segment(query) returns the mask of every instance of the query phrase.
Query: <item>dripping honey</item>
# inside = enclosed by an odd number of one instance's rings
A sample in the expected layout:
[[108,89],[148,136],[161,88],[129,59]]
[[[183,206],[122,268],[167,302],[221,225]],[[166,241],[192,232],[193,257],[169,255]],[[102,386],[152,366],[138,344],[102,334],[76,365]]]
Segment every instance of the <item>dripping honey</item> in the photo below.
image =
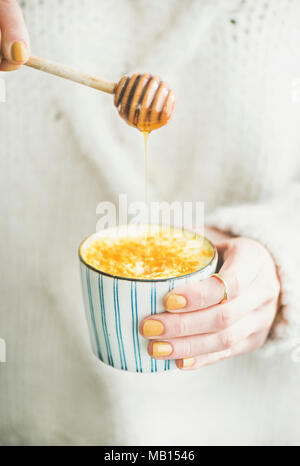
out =
[[149,133],[147,132],[143,132],[144,146],[144,174],[145,194],[145,202],[147,206],[149,201],[148,186],[148,141]]

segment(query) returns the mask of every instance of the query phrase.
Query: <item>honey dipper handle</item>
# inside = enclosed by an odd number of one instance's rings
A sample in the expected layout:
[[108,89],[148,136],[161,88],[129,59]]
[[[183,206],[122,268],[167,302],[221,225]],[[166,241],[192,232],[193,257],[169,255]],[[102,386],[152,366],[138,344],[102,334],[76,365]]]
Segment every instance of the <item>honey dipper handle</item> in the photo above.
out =
[[31,56],[25,64],[27,66],[73,81],[84,85],[90,87],[97,89],[107,93],[114,94],[116,86],[116,83],[111,82],[104,79],[95,77],[83,72],[79,71],[67,66],[44,59],[39,57]]

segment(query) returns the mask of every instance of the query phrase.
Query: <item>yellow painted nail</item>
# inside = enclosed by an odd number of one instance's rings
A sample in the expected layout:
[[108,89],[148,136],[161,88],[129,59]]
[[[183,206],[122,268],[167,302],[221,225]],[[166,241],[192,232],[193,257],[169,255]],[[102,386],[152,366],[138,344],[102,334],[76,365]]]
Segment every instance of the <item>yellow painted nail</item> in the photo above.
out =
[[172,353],[173,349],[171,345],[169,343],[165,342],[155,342],[154,344],[153,342],[152,352],[152,356],[155,357],[161,357],[168,356]]
[[12,58],[14,61],[18,62],[22,62],[27,60],[28,56],[29,55],[27,46],[21,41],[16,41],[12,46],[11,52]]
[[184,358],[182,361],[182,369],[188,368],[193,366],[195,362],[195,360],[192,356],[191,358]]
[[145,322],[143,325],[143,335],[146,337],[151,337],[158,336],[162,334],[164,330],[164,326],[163,325],[160,321],[151,319],[146,321]]
[[184,296],[175,294],[172,294],[167,297],[165,305],[167,310],[175,310],[183,308],[186,306],[187,302],[186,298]]

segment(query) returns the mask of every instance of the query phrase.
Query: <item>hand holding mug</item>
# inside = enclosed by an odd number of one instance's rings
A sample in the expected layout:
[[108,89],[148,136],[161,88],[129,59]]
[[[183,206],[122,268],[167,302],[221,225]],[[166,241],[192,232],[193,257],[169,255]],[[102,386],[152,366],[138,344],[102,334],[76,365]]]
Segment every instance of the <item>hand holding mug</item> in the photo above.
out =
[[259,243],[253,240],[241,237],[227,239],[215,244],[223,264],[220,270],[220,275],[224,280],[228,293],[228,299],[222,304],[225,288],[221,280],[216,277],[211,277],[201,282],[196,282],[177,287],[165,296],[164,304],[167,311],[155,316],[149,316],[140,323],[140,331],[143,336],[150,339],[147,352],[155,359],[175,359],[178,369],[195,369],[240,354],[246,353],[257,349],[265,343],[277,312],[280,287],[274,262],[268,251]]
[[147,352],[147,340],[139,334],[139,325],[147,316],[152,315],[154,325],[163,326],[159,319],[164,319],[164,298],[167,292],[184,284],[199,282],[215,273],[218,258],[215,246],[205,238],[192,232],[173,227],[169,228],[158,225],[139,225],[131,224],[104,229],[91,235],[80,244],[79,252],[82,288],[87,321],[91,339],[93,353],[103,362],[115,368],[140,373],[156,373],[176,369],[175,361],[152,359]]

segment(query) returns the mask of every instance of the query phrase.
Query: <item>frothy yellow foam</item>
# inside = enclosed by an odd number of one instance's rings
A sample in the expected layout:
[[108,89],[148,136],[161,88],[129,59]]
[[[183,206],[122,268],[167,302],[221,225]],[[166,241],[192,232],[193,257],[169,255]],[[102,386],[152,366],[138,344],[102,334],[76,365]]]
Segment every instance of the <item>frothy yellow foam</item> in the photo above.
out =
[[214,252],[212,245],[203,237],[189,232],[183,232],[180,230],[163,229],[157,232],[142,233],[132,236],[106,237],[98,236],[84,244],[81,250],[81,255],[84,261],[95,269],[111,275],[128,278],[145,279],[157,279],[177,277],[191,273],[203,268],[210,262],[213,256]]

